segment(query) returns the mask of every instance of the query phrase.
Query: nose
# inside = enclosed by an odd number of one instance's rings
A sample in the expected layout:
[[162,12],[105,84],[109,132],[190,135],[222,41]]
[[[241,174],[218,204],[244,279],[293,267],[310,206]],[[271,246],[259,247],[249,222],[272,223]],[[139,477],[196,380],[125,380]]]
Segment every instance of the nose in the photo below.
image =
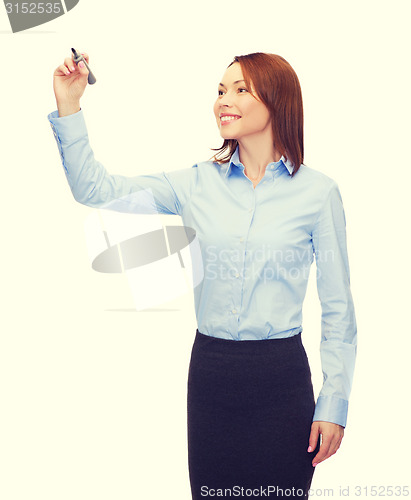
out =
[[221,96],[220,95],[219,102],[218,100],[220,106],[231,106],[232,98],[231,98],[229,93],[227,91],[226,93]]

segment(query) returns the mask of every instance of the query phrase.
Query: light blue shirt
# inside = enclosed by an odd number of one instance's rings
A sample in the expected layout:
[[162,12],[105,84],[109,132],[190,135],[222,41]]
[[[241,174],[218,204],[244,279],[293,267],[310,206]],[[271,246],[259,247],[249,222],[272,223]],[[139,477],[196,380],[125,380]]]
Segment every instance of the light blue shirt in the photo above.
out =
[[357,331],[354,307],[350,287],[350,274],[347,252],[345,215],[339,187],[335,181],[323,173],[302,164],[293,178],[293,167],[284,157],[267,165],[263,178],[255,187],[245,173],[237,149],[229,162],[222,164],[210,161],[204,161],[184,169],[130,177],[109,174],[103,165],[95,159],[89,142],[83,111],[60,118],[57,110],[48,115],[58,146],[65,174],[74,197],[80,203],[97,208],[141,190],[151,189],[155,206],[139,202],[131,203],[123,210],[138,213],[179,214],[184,225],[194,229],[199,240],[204,269],[204,280],[193,289],[198,329],[203,334],[235,341],[285,338],[302,332],[302,308],[311,267],[315,255],[317,287],[322,309],[320,350],[324,384],[317,399],[313,420],[328,421],[345,426],[356,357]]

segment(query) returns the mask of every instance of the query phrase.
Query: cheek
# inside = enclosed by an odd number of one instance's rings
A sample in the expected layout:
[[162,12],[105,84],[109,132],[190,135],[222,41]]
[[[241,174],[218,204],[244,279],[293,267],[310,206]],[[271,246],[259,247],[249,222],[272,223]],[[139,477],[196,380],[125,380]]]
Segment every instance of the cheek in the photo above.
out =
[[255,122],[260,124],[261,125],[266,124],[270,121],[270,116],[268,110],[264,107],[256,106],[255,105],[251,111],[250,109],[250,115],[252,115]]

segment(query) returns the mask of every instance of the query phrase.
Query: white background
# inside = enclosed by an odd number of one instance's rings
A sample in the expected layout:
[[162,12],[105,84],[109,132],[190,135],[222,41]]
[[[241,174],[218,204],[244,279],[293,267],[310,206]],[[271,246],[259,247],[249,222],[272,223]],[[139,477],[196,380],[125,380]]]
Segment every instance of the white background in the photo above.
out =
[[[410,486],[409,434],[410,356],[409,190],[410,178],[410,70],[409,1],[245,1],[241,0],[153,2],[81,0],[78,6],[61,18],[21,33],[12,34],[4,7],[0,7],[1,85],[0,119],[2,298],[0,366],[0,496],[1,500],[190,499],[186,435],[186,387],[188,364],[196,326],[192,294],[147,311],[136,313],[125,276],[95,273],[89,265],[82,223],[92,209],[75,202],[69,189],[47,114],[56,109],[52,84],[52,72],[70,53],[71,46],[88,54],[98,84],[87,87],[81,103],[95,155],[111,173],[132,175],[186,168],[211,157],[211,149],[222,145],[212,111],[219,81],[234,56],[259,51],[280,54],[295,68],[302,87],[305,117],[305,164],[333,177],[340,186],[346,214],[352,290],[358,322],[358,357],[344,440],[338,453],[318,466],[312,484],[313,496],[340,496],[339,487],[350,488],[350,496],[371,496],[371,486]],[[320,312],[313,265],[304,308],[303,341],[309,356],[316,396],[321,388],[322,376],[319,360]],[[387,489],[380,488],[377,496],[387,496]]]

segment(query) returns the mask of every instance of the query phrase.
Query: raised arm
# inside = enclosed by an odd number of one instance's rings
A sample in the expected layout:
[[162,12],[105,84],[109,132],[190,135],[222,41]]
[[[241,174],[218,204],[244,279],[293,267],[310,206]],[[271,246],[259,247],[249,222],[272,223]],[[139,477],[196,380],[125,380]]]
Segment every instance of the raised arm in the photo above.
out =
[[[110,175],[102,164],[96,160],[90,145],[85,120],[80,104],[80,99],[87,84],[88,69],[76,66],[71,58],[66,58],[63,64],[55,69],[53,84],[58,109],[48,115],[60,154],[66,177],[74,197],[78,202],[93,207],[133,213],[160,213],[181,215],[184,206],[191,194],[197,179],[197,169],[193,167],[174,171],[128,177],[120,175]],[[88,54],[83,54],[88,62]]]

